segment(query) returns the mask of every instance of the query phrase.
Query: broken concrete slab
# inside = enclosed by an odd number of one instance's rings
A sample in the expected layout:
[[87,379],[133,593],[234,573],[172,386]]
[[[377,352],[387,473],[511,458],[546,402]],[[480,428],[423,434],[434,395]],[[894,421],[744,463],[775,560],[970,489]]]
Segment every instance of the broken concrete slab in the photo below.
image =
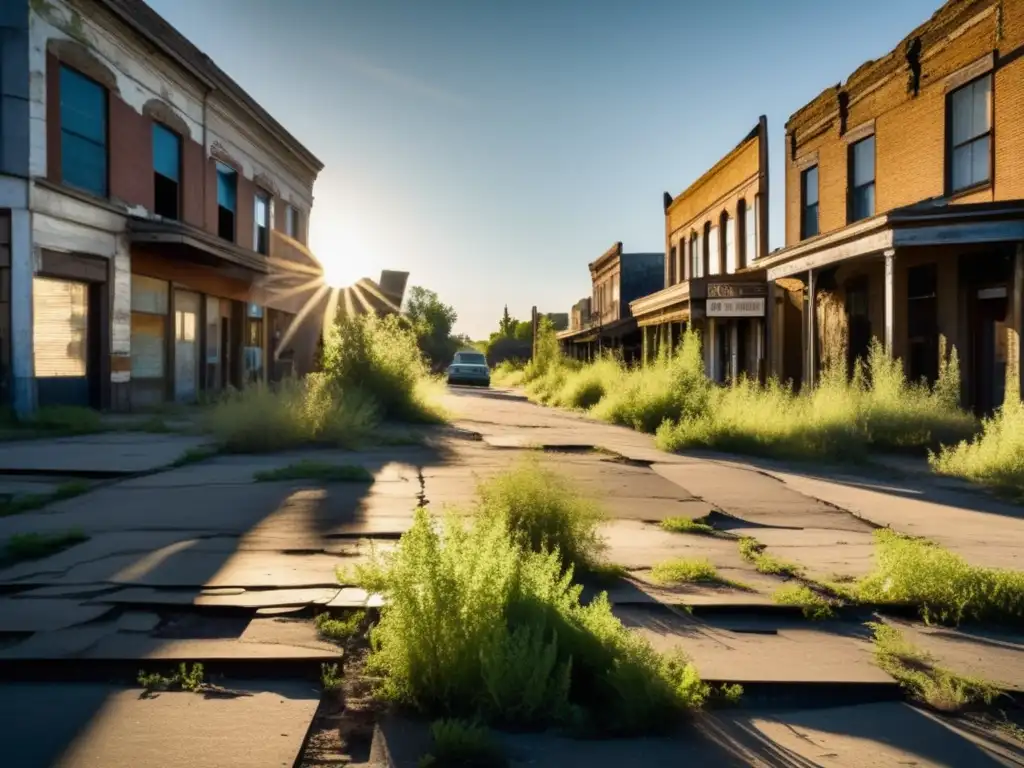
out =
[[276,661],[299,660],[334,662],[340,660],[342,653],[340,647],[317,648],[273,642],[243,641],[237,638],[156,638],[144,635],[127,633],[106,634],[78,657],[86,659],[132,661],[148,659],[175,662],[181,661],[186,662],[200,661],[214,663],[220,661],[272,660]]
[[725,585],[694,583],[686,583],[668,586],[651,583],[648,570],[633,571],[628,578],[620,579],[610,585],[602,585],[584,590],[584,600],[599,591],[606,591],[610,602],[614,605],[665,605],[685,607],[746,606],[759,608],[775,605],[772,595],[784,582],[746,569],[719,568],[718,573],[721,578],[748,587],[747,589]]
[[657,649],[664,651],[680,649],[691,658],[704,679],[744,683],[764,683],[897,684],[874,664],[871,645],[858,627],[848,627],[837,622],[807,623],[764,617],[752,617],[738,623],[716,618],[697,618],[684,613],[628,606],[614,606],[614,612],[627,625],[648,638]]
[[315,624],[311,619],[278,618],[254,618],[248,624],[238,640],[244,643],[258,643],[310,648],[332,654],[337,652],[338,646],[319,637]]
[[[90,684],[16,684],[0,686],[0,738],[11,765],[65,768],[136,768],[147,764],[167,768],[221,768],[228,765],[288,767],[295,763],[319,701],[319,692],[311,684],[270,681],[263,683],[232,683],[233,695],[221,697],[185,692],[162,693],[151,697],[140,697],[140,690]],[[59,715],[54,716],[54,701],[60,702]]]
[[819,580],[830,581],[840,576],[858,578],[865,576],[873,570],[875,565],[875,541],[872,533],[842,530],[805,528],[795,530],[772,528],[740,528],[730,531],[735,535],[752,537],[766,546],[769,554],[780,559],[793,562],[805,568],[808,575]]
[[904,765],[933,768],[952,766],[996,767],[1019,763],[1019,757],[1008,762],[993,741],[968,737],[942,719],[903,703],[883,702],[846,707],[766,712],[717,712],[702,718],[699,727],[707,738],[747,765],[825,765],[849,768]]
[[96,604],[86,604],[72,599],[50,598],[28,599],[19,599],[0,597],[0,632],[30,632],[58,630],[89,622],[98,619],[109,611],[109,607]]
[[155,629],[159,624],[161,620],[159,615],[151,612],[137,611],[127,611],[119,616],[116,622],[117,630],[124,632],[134,632],[147,633]]
[[130,474],[150,471],[170,465],[186,452],[208,444],[208,438],[188,435],[121,432],[111,432],[81,436],[8,442],[0,443],[0,472],[37,472],[75,474]]
[[345,587],[326,605],[331,609],[352,609],[379,608],[383,606],[384,600],[382,595],[375,593],[369,593],[365,590],[357,587]]
[[340,587],[329,588],[252,590],[229,594],[206,594],[198,590],[168,590],[136,587],[123,589],[94,598],[88,603],[102,605],[171,606],[189,606],[249,609],[292,607],[327,604],[339,593]]
[[1004,628],[963,625],[959,628],[945,627],[889,618],[884,621],[899,630],[910,643],[932,657],[935,664],[960,674],[984,679],[1007,691],[1024,692],[1024,634]]
[[101,639],[118,631],[118,624],[114,621],[107,621],[49,631],[39,631],[15,644],[0,649],[0,659],[52,660],[78,657]]

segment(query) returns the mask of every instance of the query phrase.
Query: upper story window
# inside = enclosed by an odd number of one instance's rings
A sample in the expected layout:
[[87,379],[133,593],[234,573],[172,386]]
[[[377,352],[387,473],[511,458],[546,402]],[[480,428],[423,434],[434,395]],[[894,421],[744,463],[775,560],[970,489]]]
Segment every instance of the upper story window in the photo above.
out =
[[718,226],[713,226],[706,230],[708,261],[708,275],[716,275],[720,273],[720,245],[719,241],[720,235]]
[[801,172],[801,222],[800,229],[801,239],[812,237],[819,233],[819,199],[818,166],[814,165]]
[[668,261],[668,285],[670,286],[676,284],[677,280],[676,266],[677,256],[677,245],[672,245],[670,249],[670,253]]
[[986,75],[952,92],[948,100],[948,122],[950,126],[948,153],[950,192],[955,192],[988,182],[991,177],[991,159],[990,155],[992,120],[991,105],[991,75]]
[[611,280],[611,285],[613,308],[616,306],[620,298],[620,293],[619,276],[614,274]]
[[181,149],[181,138],[174,132],[159,123],[154,123],[152,135],[154,179],[154,212],[163,217],[171,219],[178,219],[180,206]]
[[748,203],[744,203],[742,210],[744,234],[744,241],[740,263],[740,267],[752,264],[757,257],[758,250],[757,215],[757,197]]
[[875,212],[875,136],[870,136],[851,145],[849,149],[849,223],[873,216]]
[[285,234],[294,239],[299,239],[299,212],[293,205],[287,205],[285,215]]
[[735,228],[736,222],[735,218],[729,216],[727,212],[722,213],[722,226],[724,230],[725,264],[725,274],[732,274],[736,272],[738,266],[736,236]]
[[74,70],[61,65],[59,91],[60,95],[61,163],[61,178],[66,183],[105,198],[108,192],[107,129],[107,93],[104,87]]
[[690,240],[690,261],[691,265],[690,270],[691,278],[700,278],[704,277],[702,240],[700,233],[692,232]]
[[269,246],[269,222],[270,200],[269,195],[261,191],[257,191],[255,195],[254,208],[254,248],[258,253],[267,254]]
[[229,166],[218,162],[216,166],[217,180],[218,228],[218,234],[221,238],[234,242],[236,237],[235,231],[237,204],[237,172]]

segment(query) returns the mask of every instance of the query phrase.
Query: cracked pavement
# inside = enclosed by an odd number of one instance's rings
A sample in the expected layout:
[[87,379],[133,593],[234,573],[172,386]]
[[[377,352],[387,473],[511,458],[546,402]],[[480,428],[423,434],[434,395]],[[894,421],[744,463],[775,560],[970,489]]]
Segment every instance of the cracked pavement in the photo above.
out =
[[[454,424],[426,431],[426,444],[351,451],[297,451],[266,456],[224,456],[161,471],[200,440],[172,435],[100,435],[84,440],[0,446],[0,471],[109,478],[86,494],[0,520],[0,540],[19,533],[82,530],[90,540],[49,557],[0,569],[0,672],[9,683],[0,683],[0,737],[29,765],[143,765],[141,756],[183,737],[183,725],[206,717],[205,737],[218,750],[217,721],[241,738],[274,742],[265,754],[254,751],[245,765],[281,765],[280,754],[299,755],[318,703],[318,665],[340,660],[340,649],[317,638],[311,619],[314,612],[365,605],[367,595],[338,580],[338,570],[393,544],[422,502],[435,511],[469,502],[479,479],[506,469],[523,455],[534,456],[567,476],[605,507],[609,560],[628,568],[629,578],[605,586],[619,616],[662,649],[681,645],[707,680],[745,684],[748,706],[700,718],[698,735],[649,744],[660,760],[729,765],[1024,765],[1022,747],[998,732],[927,714],[900,701],[896,683],[875,666],[863,617],[814,624],[773,604],[771,595],[785,580],[758,573],[738,555],[737,537],[753,535],[775,556],[798,563],[815,579],[854,578],[871,570],[873,529],[881,525],[931,538],[981,565],[1024,569],[1024,510],[981,494],[910,477],[878,479],[720,456],[677,456],[658,451],[649,436],[530,404],[514,392],[452,389],[446,399]],[[1024,645],[1016,633],[928,628],[904,621],[906,631],[945,664],[965,673],[982,675],[1013,691],[1024,690]],[[160,711],[107,680],[143,667],[198,660],[259,692],[236,701],[161,693]],[[635,751],[631,761],[545,737],[518,736],[511,747],[534,765],[647,765]],[[363,465],[374,474],[375,483],[255,482],[253,474],[314,456],[320,462]],[[744,589],[701,585],[660,587],[649,580],[651,566],[670,557],[704,557]],[[66,737],[31,742],[29,716],[48,696],[71,702]],[[716,536],[669,533],[656,525],[667,517],[703,518],[712,515]],[[161,758],[160,765],[221,765],[213,751]],[[274,708],[294,719],[275,741],[259,728]],[[118,717],[163,723],[160,728],[116,730]],[[403,737],[383,727],[377,734],[398,755]]]

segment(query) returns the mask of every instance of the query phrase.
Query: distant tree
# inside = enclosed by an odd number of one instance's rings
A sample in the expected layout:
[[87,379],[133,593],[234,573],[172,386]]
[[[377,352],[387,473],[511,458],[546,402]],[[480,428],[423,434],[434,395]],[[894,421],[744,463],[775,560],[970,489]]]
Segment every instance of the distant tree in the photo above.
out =
[[458,341],[452,338],[451,333],[458,316],[454,308],[442,302],[436,292],[419,286],[414,286],[409,291],[404,313],[415,330],[420,348],[430,361],[435,365],[448,362],[458,345]]
[[500,336],[512,338],[515,334],[518,323],[509,313],[507,305],[505,305],[503,315],[499,322],[499,330],[498,332]]
[[521,321],[516,324],[514,336],[517,340],[526,341],[532,341],[533,335],[533,327],[531,321]]

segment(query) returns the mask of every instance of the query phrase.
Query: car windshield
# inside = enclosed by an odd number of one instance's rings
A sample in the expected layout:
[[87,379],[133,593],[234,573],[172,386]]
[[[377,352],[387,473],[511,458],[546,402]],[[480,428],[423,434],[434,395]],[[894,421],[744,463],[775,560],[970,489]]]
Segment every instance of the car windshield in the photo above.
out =
[[486,365],[486,361],[484,355],[477,353],[458,353],[455,357],[454,363],[472,365]]

